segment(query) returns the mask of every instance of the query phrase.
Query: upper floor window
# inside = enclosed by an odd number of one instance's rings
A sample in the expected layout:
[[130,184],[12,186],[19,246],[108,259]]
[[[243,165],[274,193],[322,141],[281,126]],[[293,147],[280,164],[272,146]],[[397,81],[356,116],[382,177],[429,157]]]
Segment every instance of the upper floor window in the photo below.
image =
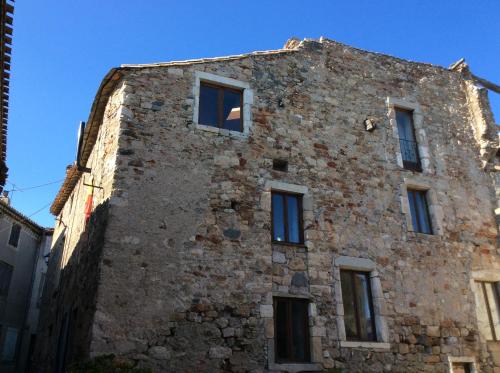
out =
[[310,361],[309,331],[308,330],[308,301],[304,299],[288,298],[274,298],[275,332],[276,330],[275,339],[276,362],[280,363],[295,362],[306,362]]
[[21,230],[21,226],[18,224],[14,223],[12,226],[9,239],[9,245],[16,247],[18,246],[20,235]]
[[350,270],[340,270],[341,282],[342,298],[344,310],[344,320],[346,336],[347,340],[362,341],[375,341],[376,337],[375,322],[370,281],[369,272],[356,271]]
[[8,295],[9,290],[13,271],[13,266],[2,261],[0,261],[0,297],[7,297]]
[[204,125],[216,127],[233,131],[243,132],[243,90],[236,89],[204,82],[200,82],[199,110],[198,123]]
[[428,234],[432,234],[432,229],[428,207],[427,200],[427,192],[423,190],[416,190],[408,189],[407,191],[412,222],[413,228],[415,232]]
[[479,329],[483,335],[487,340],[500,341],[500,282],[496,282],[476,281],[475,283],[476,289],[475,289],[478,311],[477,313],[478,317]]
[[272,237],[274,242],[280,242],[296,244],[303,243],[302,212],[302,197],[301,195],[282,192],[276,192],[272,191]]
[[396,116],[396,121],[397,123],[400,147],[403,163],[403,168],[411,170],[418,171],[422,171],[418,150],[418,145],[416,141],[413,119],[413,111],[395,108]]

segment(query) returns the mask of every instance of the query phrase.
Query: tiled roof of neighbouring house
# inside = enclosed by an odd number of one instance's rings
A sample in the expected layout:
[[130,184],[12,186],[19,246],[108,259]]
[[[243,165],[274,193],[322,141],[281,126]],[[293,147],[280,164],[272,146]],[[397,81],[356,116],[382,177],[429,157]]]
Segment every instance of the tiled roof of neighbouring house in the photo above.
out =
[[0,200],[0,215],[6,215],[8,216],[17,222],[21,223],[30,228],[34,232],[39,235],[45,232],[50,234],[54,230],[50,228],[45,228],[41,226],[32,220],[31,221],[30,217],[25,215],[8,204]]
[[10,73],[11,53],[13,26],[14,0],[0,0],[0,18],[0,33],[1,37],[0,48],[0,62],[1,66],[0,87],[1,102],[0,105],[0,191],[2,190],[7,176],[6,155],[6,147],[8,112],[9,89]]

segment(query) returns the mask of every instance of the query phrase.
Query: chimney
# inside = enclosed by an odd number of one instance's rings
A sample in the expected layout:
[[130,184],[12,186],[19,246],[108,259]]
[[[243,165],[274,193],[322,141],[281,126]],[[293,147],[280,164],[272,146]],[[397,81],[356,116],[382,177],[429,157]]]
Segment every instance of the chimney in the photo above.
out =
[[292,38],[288,39],[283,48],[284,49],[292,50],[297,48],[301,42],[300,39],[299,39],[295,37],[290,37]]
[[0,202],[1,202],[7,205],[11,205],[10,204],[9,192],[7,191],[3,191],[2,195],[0,197]]

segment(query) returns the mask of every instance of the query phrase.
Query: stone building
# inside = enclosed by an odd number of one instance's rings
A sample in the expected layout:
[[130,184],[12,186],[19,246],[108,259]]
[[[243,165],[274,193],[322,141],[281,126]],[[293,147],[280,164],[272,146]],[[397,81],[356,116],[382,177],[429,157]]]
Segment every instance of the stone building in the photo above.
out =
[[71,166],[51,209],[57,217],[42,314],[36,366],[39,372],[61,372],[74,361],[114,353],[116,364],[148,368],[155,372],[297,372],[301,371],[358,372],[500,372],[499,290],[500,266],[495,217],[495,169],[498,140],[485,89],[463,61],[447,68],[360,50],[323,38],[319,40],[289,40],[283,49],[227,57],[142,65],[125,65],[111,70],[103,80],[95,98],[79,152],[79,165]]
[[36,337],[39,309],[45,275],[47,269],[46,258],[50,252],[52,230],[43,228],[9,205],[7,197],[3,196],[0,202],[0,372],[15,373],[26,372],[29,365],[28,361],[33,350]]

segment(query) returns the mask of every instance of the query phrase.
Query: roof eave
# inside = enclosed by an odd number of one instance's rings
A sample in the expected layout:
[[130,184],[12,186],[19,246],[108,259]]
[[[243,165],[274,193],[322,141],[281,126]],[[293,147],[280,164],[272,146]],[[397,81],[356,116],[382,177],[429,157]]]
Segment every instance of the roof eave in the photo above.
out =
[[[99,87],[93,102],[85,130],[83,141],[83,147],[81,150],[81,165],[85,167],[89,158],[98,135],[100,124],[103,119],[105,109],[109,98],[116,86],[122,75],[120,72],[121,68],[113,68],[106,74]],[[73,165],[67,170],[65,179],[54,200],[50,208],[50,212],[55,216],[59,215],[81,176],[83,172],[79,171],[76,165]]]

